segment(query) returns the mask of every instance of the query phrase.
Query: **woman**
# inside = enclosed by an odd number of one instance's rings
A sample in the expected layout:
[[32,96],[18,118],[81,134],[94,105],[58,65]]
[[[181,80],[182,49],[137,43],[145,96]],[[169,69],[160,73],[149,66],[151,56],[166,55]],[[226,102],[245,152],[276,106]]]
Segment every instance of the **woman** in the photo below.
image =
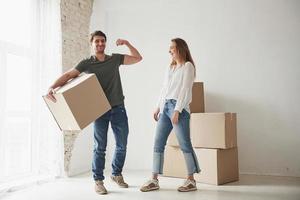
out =
[[197,159],[193,150],[190,138],[190,127],[189,123],[190,119],[190,112],[189,105],[192,99],[192,88],[195,76],[195,70],[194,63],[187,44],[183,39],[177,38],[172,40],[169,52],[172,57],[172,61],[170,67],[168,67],[164,83],[159,100],[158,107],[154,114],[154,118],[157,122],[158,120],[154,145],[153,170],[152,179],[148,181],[141,187],[140,191],[145,192],[159,189],[158,174],[162,174],[163,165],[164,151],[167,139],[172,129],[174,128],[180,147],[183,152],[185,158],[187,169],[187,179],[183,185],[178,188],[178,191],[185,192],[197,190],[196,183],[193,173],[200,173]]

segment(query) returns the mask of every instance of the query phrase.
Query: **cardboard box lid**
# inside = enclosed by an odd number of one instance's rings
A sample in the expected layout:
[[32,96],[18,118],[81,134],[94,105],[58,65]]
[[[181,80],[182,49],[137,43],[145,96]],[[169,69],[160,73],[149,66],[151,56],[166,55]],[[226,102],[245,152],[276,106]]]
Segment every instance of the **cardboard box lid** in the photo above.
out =
[[65,93],[63,92],[67,91],[83,82],[93,76],[95,76],[95,74],[91,74],[81,73],[80,75],[72,79],[66,83],[66,84],[61,87],[55,89],[55,93]]

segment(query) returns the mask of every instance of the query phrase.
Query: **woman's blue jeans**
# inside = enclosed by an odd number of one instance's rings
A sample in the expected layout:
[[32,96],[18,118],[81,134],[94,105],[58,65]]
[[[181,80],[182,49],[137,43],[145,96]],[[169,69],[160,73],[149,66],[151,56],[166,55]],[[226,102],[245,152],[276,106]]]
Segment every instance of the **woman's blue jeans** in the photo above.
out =
[[171,120],[173,115],[175,106],[177,101],[173,99],[168,99],[170,100],[166,100],[164,107],[163,112],[160,113],[159,118],[157,125],[154,145],[153,166],[153,174],[162,174],[163,172],[164,152],[166,143],[169,135],[173,128],[184,156],[186,162],[187,170],[187,175],[192,175],[200,172],[200,170],[196,156],[192,147],[190,136],[190,115],[184,108],[179,115],[179,119],[177,124],[172,124]]

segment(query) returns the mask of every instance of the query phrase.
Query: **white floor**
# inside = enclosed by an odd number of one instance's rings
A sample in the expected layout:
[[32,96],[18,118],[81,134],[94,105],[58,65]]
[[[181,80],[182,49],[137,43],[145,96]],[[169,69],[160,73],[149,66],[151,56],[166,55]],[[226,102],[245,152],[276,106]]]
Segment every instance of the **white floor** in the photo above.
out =
[[272,200],[300,200],[300,178],[278,177],[265,176],[243,175],[240,176],[240,181],[220,186],[216,186],[198,183],[198,192],[180,193],[176,191],[177,187],[184,181],[181,179],[161,177],[160,180],[160,185],[161,189],[157,191],[145,193],[140,192],[139,187],[146,181],[150,174],[139,170],[139,172],[129,172],[125,173],[125,179],[130,184],[130,188],[124,189],[119,188],[108,178],[106,179],[105,184],[109,192],[110,193],[104,196],[97,195],[94,191],[94,184],[90,174],[86,174],[70,178],[60,179],[56,181],[33,186],[14,192],[5,194],[1,199],[6,200],[68,200],[92,200],[100,199],[119,200],[126,199],[131,200],[135,199],[152,200],[161,200],[166,199],[181,200],[186,199],[191,200],[195,199],[199,200],[204,199],[210,200],[225,199],[232,200],[237,199],[250,200]]

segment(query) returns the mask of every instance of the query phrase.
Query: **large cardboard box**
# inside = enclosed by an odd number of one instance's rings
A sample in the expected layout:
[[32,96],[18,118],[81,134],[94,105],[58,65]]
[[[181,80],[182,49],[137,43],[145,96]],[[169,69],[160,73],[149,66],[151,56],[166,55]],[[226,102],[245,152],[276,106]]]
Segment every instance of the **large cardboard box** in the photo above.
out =
[[[199,174],[194,174],[195,180],[202,183],[218,185],[224,184],[230,182],[236,181],[239,179],[238,156],[238,148],[224,149],[209,149],[199,148],[194,150],[198,160],[201,171]],[[179,147],[175,147],[167,146],[165,151],[164,160],[163,176],[182,178],[187,178],[187,172],[185,160],[182,152]]]
[[61,130],[81,130],[106,112],[111,109],[111,107],[96,76],[93,74],[81,74],[81,75],[73,79],[63,86],[57,89],[54,95],[57,101],[54,103],[44,96],[43,97],[48,107],[56,121]]
[[[223,149],[232,148],[237,146],[237,136],[236,117],[236,113],[192,113],[190,121],[190,133],[193,147],[198,148],[218,148]],[[167,142],[168,146],[179,146],[175,133],[172,131]]]
[[203,82],[194,82],[192,90],[192,102],[190,104],[190,109],[191,113],[201,113],[205,112],[204,95],[204,93]]

